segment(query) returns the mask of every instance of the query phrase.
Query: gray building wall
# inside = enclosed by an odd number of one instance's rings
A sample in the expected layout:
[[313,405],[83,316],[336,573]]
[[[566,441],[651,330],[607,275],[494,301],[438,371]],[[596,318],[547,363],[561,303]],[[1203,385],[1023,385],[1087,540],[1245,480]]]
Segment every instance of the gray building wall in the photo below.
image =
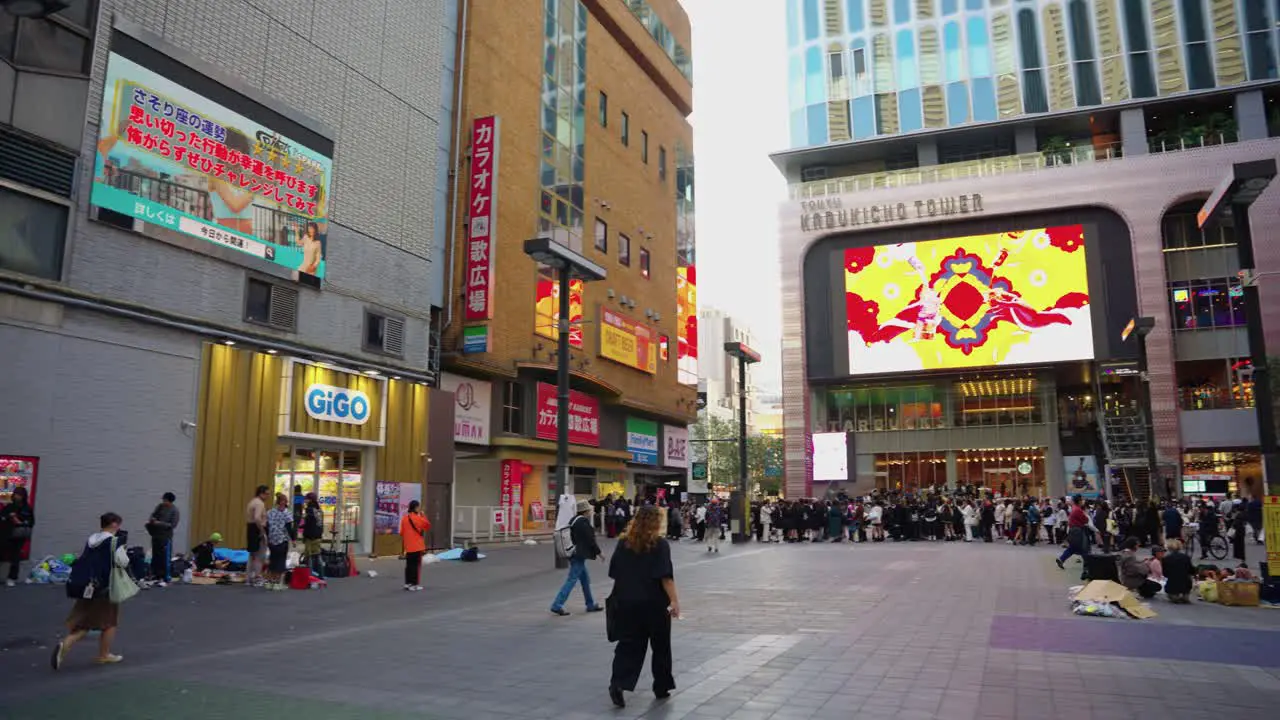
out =
[[[436,263],[436,197],[439,128],[449,123],[441,95],[445,0],[406,4],[380,0],[256,2],[225,0],[195,3],[178,0],[104,0],[101,7],[82,152],[78,218],[71,238],[66,280],[77,289],[224,325],[262,332],[242,321],[246,268],[87,220],[89,183],[113,17],[118,15],[230,75],[240,83],[332,129],[335,148],[325,280],[323,290],[301,289],[296,340],[360,356],[365,307],[372,306],[406,316],[405,362],[414,367],[426,366],[431,306],[440,304],[442,275]],[[232,36],[236,42],[209,41]]]
[[[148,545],[144,524],[165,490],[177,493],[180,512],[188,518],[194,448],[193,431],[182,428],[182,420],[195,421],[201,340],[193,335],[44,303],[1,296],[0,348],[4,348],[4,371],[0,373],[0,394],[7,410],[0,414],[0,452],[40,457],[35,499],[36,522],[31,556],[79,552],[87,536],[98,529],[98,515],[108,511],[119,512],[131,534],[130,543]],[[189,547],[185,521],[175,533],[175,548]]]

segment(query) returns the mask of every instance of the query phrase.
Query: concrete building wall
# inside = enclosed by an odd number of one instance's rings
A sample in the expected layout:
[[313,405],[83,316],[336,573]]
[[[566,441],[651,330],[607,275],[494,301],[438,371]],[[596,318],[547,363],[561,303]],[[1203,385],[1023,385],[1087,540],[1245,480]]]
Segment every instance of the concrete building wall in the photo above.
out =
[[[79,551],[88,535],[98,529],[98,515],[110,511],[120,514],[131,533],[131,544],[147,544],[143,525],[165,490],[177,493],[179,511],[188,518],[193,458],[193,432],[181,423],[195,420],[200,339],[188,334],[43,303],[20,301],[21,309],[7,301],[0,327],[0,347],[4,347],[4,372],[0,373],[0,394],[7,410],[0,414],[0,452],[39,456],[40,462],[36,490],[36,530],[33,536],[32,558]],[[175,547],[189,547],[185,522],[175,532]]]

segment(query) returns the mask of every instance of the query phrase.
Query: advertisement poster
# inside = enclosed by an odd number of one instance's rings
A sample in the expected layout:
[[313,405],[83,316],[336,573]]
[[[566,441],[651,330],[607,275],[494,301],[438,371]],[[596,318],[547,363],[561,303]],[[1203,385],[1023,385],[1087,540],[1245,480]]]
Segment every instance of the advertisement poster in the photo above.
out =
[[[559,300],[559,281],[552,275],[540,274],[536,286],[536,311],[535,334],[553,340],[558,340]],[[583,317],[583,280],[573,278],[570,282],[570,330],[569,345],[574,348],[582,348],[584,343],[582,323]]]
[[844,255],[850,375],[1044,363],[1092,359],[1094,352],[1083,226],[1075,225],[921,242],[845,249]]
[[441,374],[440,389],[454,394],[455,408],[454,441],[460,443],[488,445],[490,440],[491,382],[461,376],[446,372]]
[[[35,511],[36,487],[39,461],[37,457],[0,455],[0,508],[11,503],[13,493],[18,487],[26,488],[28,496],[27,501]],[[21,545],[20,558],[26,560],[30,558],[30,538]]]
[[689,433],[688,428],[664,425],[664,466],[684,468],[689,467]]
[[[114,51],[108,58],[90,203],[144,224],[208,241],[320,279],[326,275],[329,187],[332,177],[332,157],[246,117]],[[245,98],[245,107],[257,105]]]
[[815,481],[849,481],[848,462],[847,434],[842,432],[835,433],[816,433],[812,435],[812,445],[813,477]]
[[[597,398],[575,390],[570,392],[569,423],[569,441],[574,444],[598,446],[600,442],[599,429],[600,407]],[[557,440],[558,416],[558,402],[556,386],[540,382],[537,387],[537,411],[536,438],[553,441]]]
[[649,327],[632,321],[624,316],[601,306],[600,313],[600,356],[631,368],[656,375],[657,362],[656,333]]
[[468,241],[465,268],[465,319],[469,321],[491,319],[493,310],[493,244],[496,238],[496,183],[498,174],[499,124],[495,116],[475,118],[472,125],[471,142],[470,200],[468,215],[470,219],[467,233]]
[[677,338],[678,378],[681,383],[697,386],[698,378],[698,332],[696,270],[694,266],[677,268]]
[[1280,577],[1280,529],[1280,495],[1265,496],[1263,508],[1264,512],[1263,527],[1267,529],[1265,533],[1265,543],[1268,566],[1268,573],[1270,577]]
[[397,534],[399,530],[400,508],[400,496],[401,484],[393,482],[377,482],[375,488],[375,534]]
[[1100,481],[1095,456],[1064,456],[1064,475],[1067,486],[1067,495],[1079,494],[1086,498],[1096,498],[1102,495],[1103,491]]
[[655,421],[651,421],[629,417],[626,420],[626,448],[631,454],[631,462],[641,464],[656,465],[658,460],[658,425]]

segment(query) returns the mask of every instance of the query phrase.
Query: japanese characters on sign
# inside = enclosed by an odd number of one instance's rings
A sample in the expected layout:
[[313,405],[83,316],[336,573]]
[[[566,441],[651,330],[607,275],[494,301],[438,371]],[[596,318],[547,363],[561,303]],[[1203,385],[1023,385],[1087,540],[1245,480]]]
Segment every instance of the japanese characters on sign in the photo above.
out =
[[496,215],[495,208],[499,145],[499,121],[494,115],[475,119],[472,126],[470,192],[466,238],[464,289],[465,320],[471,321],[492,319],[493,310],[493,244],[496,239]]
[[689,467],[689,432],[687,428],[668,425],[664,425],[664,466],[684,468]]
[[[574,444],[600,446],[600,407],[598,398],[577,391],[571,391],[569,410],[569,441]],[[557,438],[558,418],[557,414],[558,406],[557,390],[555,386],[545,383],[538,383],[538,390],[536,438],[555,441]]]
[[310,147],[248,117],[255,114],[256,103],[246,98],[228,107],[204,97],[193,85],[181,83],[115,50],[109,54],[99,126],[90,204],[180,235],[194,237],[318,278],[326,276],[329,183],[332,177],[332,142],[318,135],[307,141]]

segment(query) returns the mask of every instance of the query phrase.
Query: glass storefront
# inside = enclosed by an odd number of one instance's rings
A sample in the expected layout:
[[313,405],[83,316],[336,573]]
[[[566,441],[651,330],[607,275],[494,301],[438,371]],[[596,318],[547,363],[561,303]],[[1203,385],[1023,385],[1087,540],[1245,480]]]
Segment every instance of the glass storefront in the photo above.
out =
[[[980,486],[1005,495],[1045,495],[1048,487],[1045,463],[1045,448],[996,448],[954,451],[956,483],[960,485]],[[873,455],[859,455],[859,481],[870,471],[877,489],[916,492],[932,487],[947,487],[947,452],[943,451],[877,453]]]
[[278,448],[275,478],[275,491],[292,498],[312,492],[316,493],[324,515],[325,537],[345,542],[359,542],[361,537],[363,514],[363,451],[320,449],[283,445]]
[[1042,388],[1036,377],[1028,375],[1001,375],[961,379],[937,384],[902,386],[880,386],[826,389],[825,394],[826,429],[830,432],[865,432],[943,429],[949,427],[988,427],[1044,424],[1046,420],[1044,409],[1047,395],[1052,389]]
[[1183,454],[1182,491],[1184,495],[1198,494],[1221,495],[1227,493],[1249,495],[1260,494],[1262,490],[1262,469],[1260,452],[1255,451],[1223,451],[1219,452],[1192,452]]

